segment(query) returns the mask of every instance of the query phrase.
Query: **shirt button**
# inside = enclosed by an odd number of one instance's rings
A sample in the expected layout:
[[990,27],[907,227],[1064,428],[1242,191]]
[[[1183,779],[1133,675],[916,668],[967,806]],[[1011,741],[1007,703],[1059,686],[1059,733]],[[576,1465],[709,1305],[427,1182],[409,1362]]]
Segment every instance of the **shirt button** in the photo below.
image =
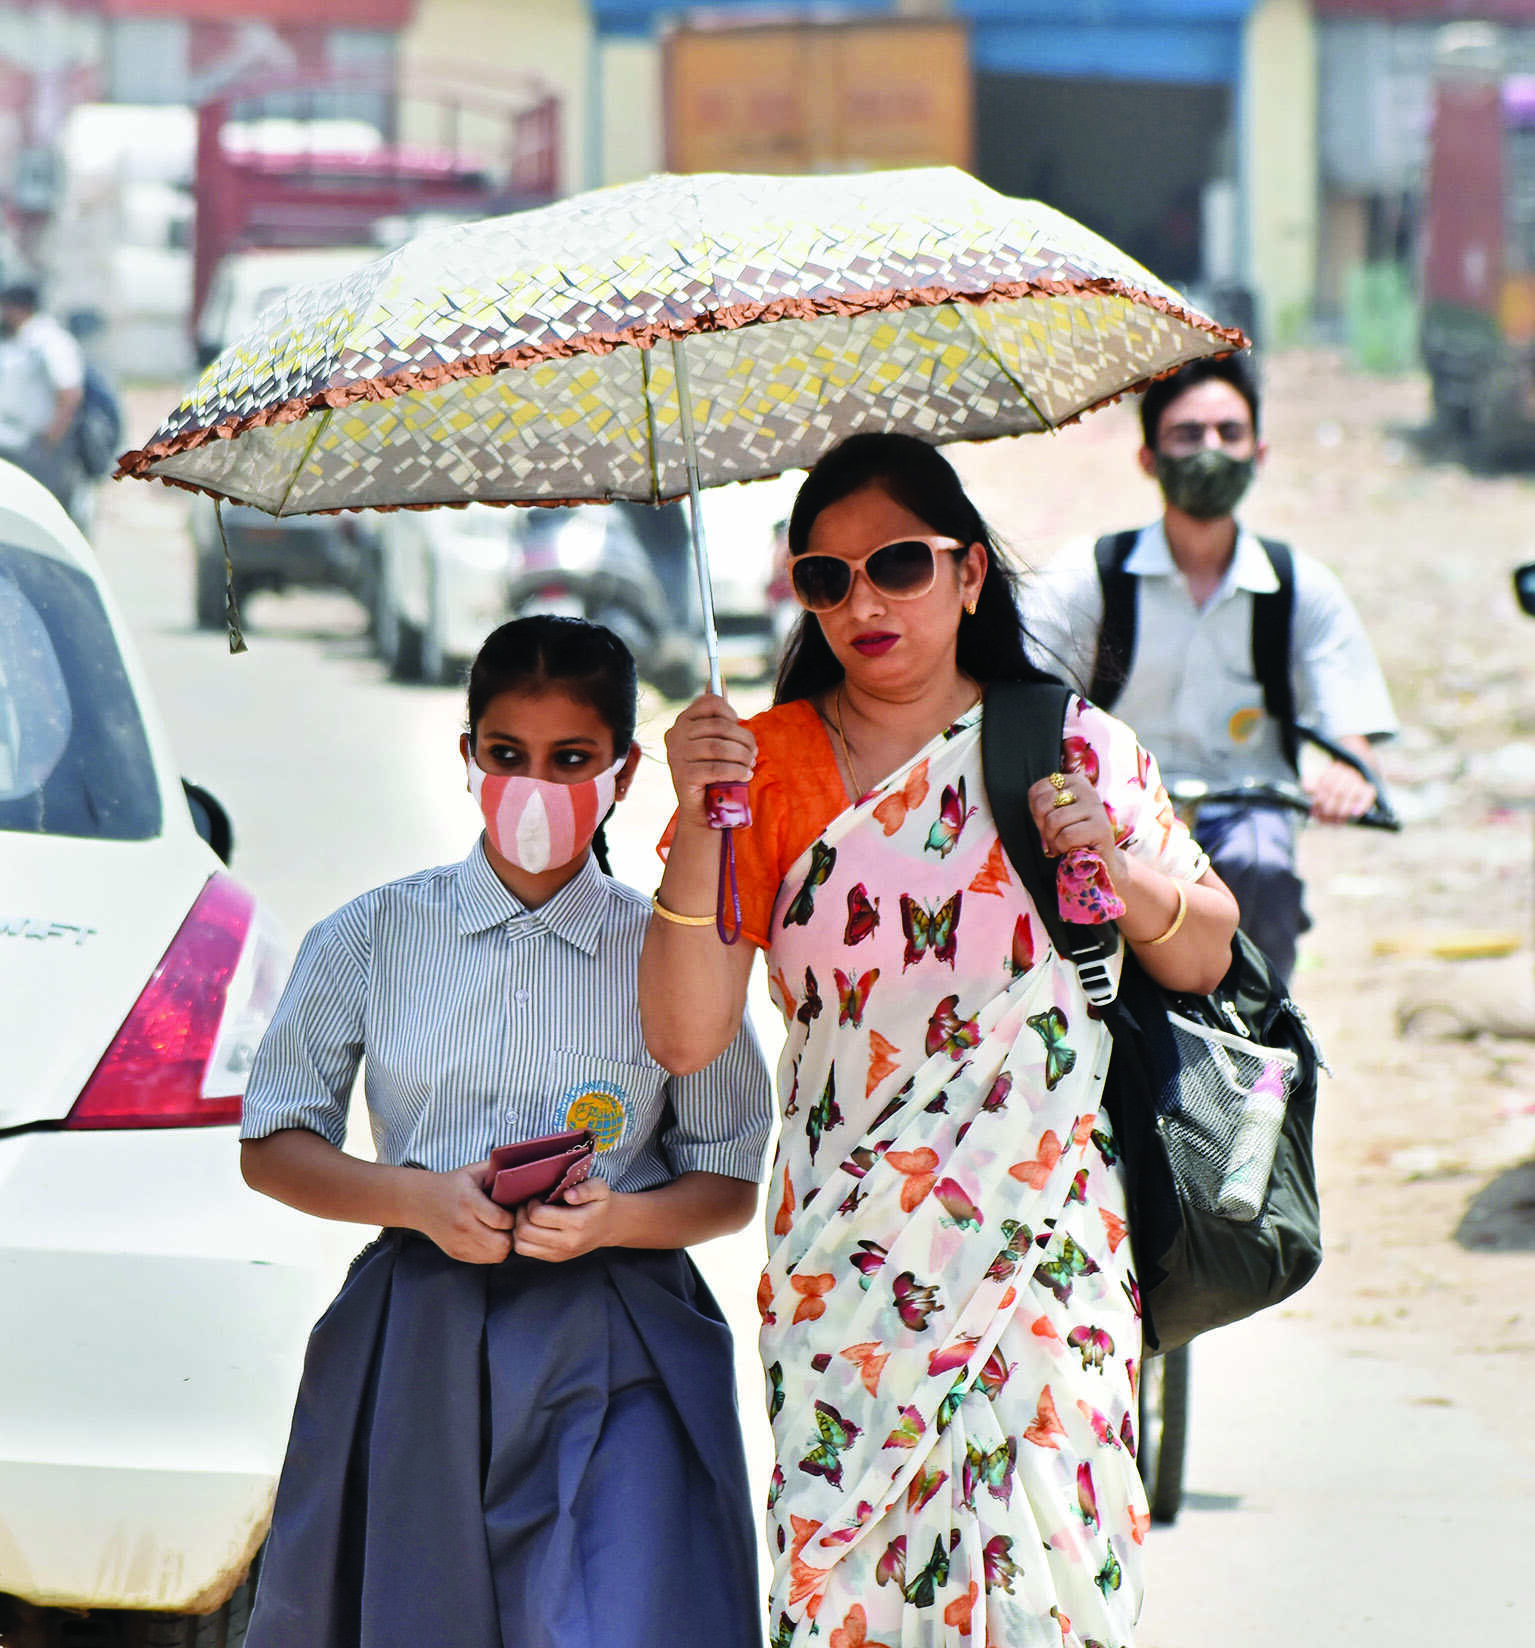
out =
[[514,993],[514,999],[520,1005],[526,1004],[530,998],[530,992],[524,988],[519,988]]

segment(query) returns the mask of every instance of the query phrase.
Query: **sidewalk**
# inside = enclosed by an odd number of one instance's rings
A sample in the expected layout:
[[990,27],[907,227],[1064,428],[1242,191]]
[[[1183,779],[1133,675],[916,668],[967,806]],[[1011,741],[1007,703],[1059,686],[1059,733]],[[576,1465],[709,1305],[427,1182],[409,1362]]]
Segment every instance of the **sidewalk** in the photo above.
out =
[[[1506,1440],[1465,1410],[1436,1376],[1370,1356],[1340,1354],[1295,1321],[1273,1312],[1204,1338],[1194,1345],[1191,1433],[1184,1509],[1176,1526],[1151,1534],[1146,1567],[1148,1592],[1135,1648],[1432,1648],[1535,1643],[1535,1606],[1528,1583],[1535,1531],[1535,1405],[1508,1417]],[[771,1467],[771,1440],[763,1414],[753,1298],[761,1236],[753,1227],[697,1251],[736,1335],[740,1402],[754,1489],[761,1499]]]
[[1174,1528],[1153,1532],[1148,1557],[1148,1592],[1136,1648],[1203,1648],[1220,1643],[1262,1648],[1443,1648],[1453,1644],[1535,1642],[1528,1577],[1535,1538],[1535,1403],[1509,1418],[1501,1437],[1456,1404],[1454,1392],[1429,1373],[1362,1355],[1339,1354],[1282,1315],[1270,1313],[1198,1341],[1193,1348],[1191,1440],[1185,1509]]

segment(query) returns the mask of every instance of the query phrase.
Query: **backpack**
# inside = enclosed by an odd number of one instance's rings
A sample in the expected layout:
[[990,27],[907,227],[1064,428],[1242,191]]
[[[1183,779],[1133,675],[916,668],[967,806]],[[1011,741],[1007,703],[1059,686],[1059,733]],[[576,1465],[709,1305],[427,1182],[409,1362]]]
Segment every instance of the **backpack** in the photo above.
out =
[[1235,1321],[1289,1297],[1313,1277],[1322,1257],[1312,1134],[1320,1053],[1307,1022],[1262,952],[1240,930],[1233,938],[1229,971],[1209,997],[1168,990],[1151,978],[1126,946],[1116,994],[1105,961],[1120,946],[1117,927],[1067,924],[1059,914],[1054,862],[1047,860],[1026,799],[1031,785],[1060,767],[1064,713],[1074,694],[1056,681],[991,683],[981,729],[986,792],[1002,845],[1059,953],[1075,961],[1091,1006],[1114,1038],[1103,1098],[1125,1168],[1129,1221],[1147,1350],[1167,1352],[1202,1332]]
[[95,364],[88,361],[85,365],[81,401],[73,419],[69,435],[77,461],[86,476],[91,479],[102,479],[111,471],[122,443],[122,420],[118,401],[106,376]]
[[[1289,546],[1276,540],[1259,539],[1278,580],[1278,590],[1253,596],[1251,651],[1253,672],[1262,689],[1266,713],[1277,723],[1286,760],[1292,768],[1298,768],[1298,740],[1295,728],[1295,700],[1290,667],[1295,595],[1294,558]],[[1104,603],[1088,696],[1098,706],[1111,710],[1129,675],[1135,653],[1137,622],[1137,576],[1124,569],[1140,533],[1133,529],[1101,537],[1093,550]]]

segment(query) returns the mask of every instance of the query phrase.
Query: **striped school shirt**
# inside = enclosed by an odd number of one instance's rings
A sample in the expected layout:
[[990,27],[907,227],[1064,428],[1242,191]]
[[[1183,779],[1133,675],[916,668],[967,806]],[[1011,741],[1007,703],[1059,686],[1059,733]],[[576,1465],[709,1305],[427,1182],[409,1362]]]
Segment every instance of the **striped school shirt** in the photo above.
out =
[[604,875],[593,860],[544,905],[529,910],[499,881],[479,842],[463,862],[420,872],[365,893],[322,921],[307,934],[249,1076],[240,1137],[254,1140],[288,1128],[306,1128],[343,1147],[350,1091],[360,1062],[378,1160],[443,1172],[484,1158],[496,1146],[574,1127],[591,1127],[600,1153],[596,1170],[615,1190],[640,1192],[695,1169],[751,1181],[760,1179],[773,1111],[768,1071],[748,1025],[709,1067],[674,1078],[648,1054],[642,1035],[637,992],[637,964],[650,913],[647,898]]

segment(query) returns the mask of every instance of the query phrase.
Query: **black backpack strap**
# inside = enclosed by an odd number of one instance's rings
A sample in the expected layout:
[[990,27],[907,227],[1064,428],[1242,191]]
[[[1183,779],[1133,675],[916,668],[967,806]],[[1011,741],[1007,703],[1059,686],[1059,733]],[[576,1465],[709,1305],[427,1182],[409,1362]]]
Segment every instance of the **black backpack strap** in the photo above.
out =
[[1111,709],[1128,677],[1135,652],[1137,621],[1137,592],[1135,576],[1125,571],[1125,564],[1139,536],[1136,528],[1098,538],[1093,549],[1102,596],[1102,611],[1088,696],[1099,707]]
[[1277,540],[1260,539],[1279,583],[1276,591],[1253,596],[1251,651],[1254,674],[1262,689],[1266,713],[1277,723],[1286,759],[1293,768],[1298,768],[1299,754],[1292,670],[1292,651],[1295,596],[1294,558],[1289,546]]
[[1090,1001],[1101,1003],[1112,999],[1114,991],[1106,961],[1117,952],[1119,941],[1117,925],[1085,926],[1066,922],[1060,915],[1054,862],[1046,857],[1027,799],[1031,786],[1061,767],[1064,716],[1074,694],[1057,680],[992,683],[987,686],[982,724],[982,765],[987,797],[1004,851],[1031,897],[1058,953],[1073,960]]

